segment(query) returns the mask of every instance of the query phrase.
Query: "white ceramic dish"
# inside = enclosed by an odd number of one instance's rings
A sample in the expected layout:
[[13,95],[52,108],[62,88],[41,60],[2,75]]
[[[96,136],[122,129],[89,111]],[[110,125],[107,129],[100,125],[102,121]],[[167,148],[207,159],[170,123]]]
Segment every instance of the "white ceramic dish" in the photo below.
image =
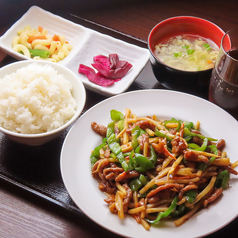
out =
[[[86,88],[106,96],[116,95],[127,90],[128,88],[134,81],[149,59],[149,50],[136,46],[84,27],[78,24],[76,24],[59,16],[55,15],[36,6],[32,6],[27,12],[0,37],[0,46],[6,53],[19,60],[28,58],[21,54],[12,50],[11,42],[16,35],[18,30],[23,29],[26,25],[30,25],[33,28],[37,28],[39,25],[47,29],[50,35],[59,34],[63,34],[68,42],[73,45],[73,48],[67,57],[57,63],[64,65],[74,72],[84,84]],[[117,53],[120,59],[129,61],[134,66],[122,80],[109,87],[103,87],[92,83],[83,75],[78,73],[79,64],[84,64],[90,67],[93,62],[93,57],[100,54],[108,56],[111,53]]]
[[[77,102],[77,107],[76,111],[74,115],[67,123],[60,127],[54,130],[45,133],[37,134],[21,134],[10,131],[0,127],[0,131],[6,135],[9,138],[19,143],[31,145],[40,145],[45,143],[55,138],[61,134],[64,129],[65,129],[77,120],[81,113],[84,107],[86,100],[86,95],[85,88],[82,82],[78,79],[74,73],[64,66],[50,62],[42,61],[37,61],[38,64],[43,65],[49,65],[59,72],[59,74],[63,74],[66,79],[71,83],[73,88],[72,93],[73,96]],[[0,71],[0,79],[7,75],[17,71],[16,70],[20,68],[25,67],[34,62],[31,60],[22,60],[24,61],[15,62],[1,68]]]
[[[236,217],[238,213],[238,205],[237,201],[238,191],[238,178],[231,177],[230,188],[224,191],[224,196],[218,202],[199,212],[183,225],[176,228],[173,222],[168,222],[164,223],[158,228],[151,227],[150,231],[147,231],[132,218],[128,217],[121,221],[116,215],[110,213],[108,207],[104,201],[106,197],[98,188],[98,182],[92,178],[90,168],[90,155],[92,150],[101,143],[102,138],[95,133],[91,128],[91,122],[95,121],[100,124],[106,125],[111,121],[110,116],[110,110],[115,109],[124,113],[126,108],[130,108],[132,112],[139,116],[153,115],[154,114],[163,119],[175,118],[194,122],[200,121],[202,131],[205,135],[225,139],[227,143],[226,150],[230,159],[234,162],[237,158],[238,122],[222,109],[207,101],[197,97],[187,94],[165,90],[144,90],[127,93],[112,97],[96,105],[86,112],[75,124],[68,133],[63,145],[61,155],[61,172],[64,183],[70,195],[78,207],[89,217],[98,224],[111,231],[126,237],[149,238],[159,237],[168,238],[173,237],[180,238],[205,236],[223,227]],[[78,134],[83,134],[84,136],[79,138]]]

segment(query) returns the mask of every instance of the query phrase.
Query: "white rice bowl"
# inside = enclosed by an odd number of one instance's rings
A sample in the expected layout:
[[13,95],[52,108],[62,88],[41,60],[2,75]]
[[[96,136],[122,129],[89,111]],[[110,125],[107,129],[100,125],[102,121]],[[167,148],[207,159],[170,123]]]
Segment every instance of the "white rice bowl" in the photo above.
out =
[[[18,136],[22,138],[29,136],[33,138],[51,135],[62,130],[74,121],[80,114],[84,106],[86,97],[84,87],[82,83],[77,77],[76,75],[66,68],[55,63],[47,62],[34,62],[32,59],[11,64],[1,68],[0,73],[0,129],[4,132],[13,137]],[[76,86],[78,90],[74,90]]]

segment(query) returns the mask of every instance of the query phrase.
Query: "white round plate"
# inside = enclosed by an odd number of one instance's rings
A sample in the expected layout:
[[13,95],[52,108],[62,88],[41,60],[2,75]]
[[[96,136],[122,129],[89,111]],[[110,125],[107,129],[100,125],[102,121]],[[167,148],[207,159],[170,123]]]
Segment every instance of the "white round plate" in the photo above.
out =
[[223,227],[237,217],[238,211],[238,205],[237,201],[238,193],[238,178],[231,176],[230,187],[225,190],[221,199],[207,208],[195,214],[193,217],[180,227],[175,227],[174,223],[169,221],[164,223],[147,231],[132,218],[128,216],[124,220],[120,220],[117,215],[111,214],[104,200],[107,196],[98,189],[98,182],[91,177],[90,162],[90,155],[92,150],[101,143],[102,139],[91,128],[91,122],[94,121],[100,124],[106,125],[111,121],[110,116],[110,110],[115,109],[124,113],[126,108],[130,108],[132,112],[139,116],[152,116],[154,113],[159,118],[166,119],[173,118],[189,121],[196,123],[199,119],[201,123],[201,130],[204,134],[218,139],[222,138],[225,139],[227,144],[225,150],[233,163],[237,158],[238,124],[236,120],[226,112],[217,106],[203,99],[187,94],[166,90],[144,90],[126,93],[112,97],[96,105],[86,112],[75,124],[68,133],[63,145],[61,155],[61,172],[64,183],[71,197],[77,206],[90,218],[95,222],[105,228],[117,234],[128,237],[147,238],[161,237],[166,238],[173,237],[180,238],[205,236]]

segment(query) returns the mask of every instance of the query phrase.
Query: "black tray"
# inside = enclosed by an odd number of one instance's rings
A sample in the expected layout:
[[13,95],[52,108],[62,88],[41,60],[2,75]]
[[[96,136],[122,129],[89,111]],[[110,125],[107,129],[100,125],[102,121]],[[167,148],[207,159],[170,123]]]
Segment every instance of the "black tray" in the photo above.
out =
[[[17,143],[8,139],[0,131],[0,178],[23,189],[28,191],[72,211],[80,211],[71,199],[62,181],[60,169],[60,154],[64,139],[70,127],[56,139],[46,144],[39,146],[29,146]],[[65,13],[55,13],[58,15],[89,28],[93,29],[97,31],[145,48],[147,47],[146,42],[141,41],[104,27],[76,16]],[[127,91],[155,88],[162,88],[154,76],[149,63],[147,64],[135,81]],[[107,98],[87,90],[87,100],[83,113],[88,109],[97,103]],[[0,61],[0,67],[16,60],[7,55],[1,63]]]

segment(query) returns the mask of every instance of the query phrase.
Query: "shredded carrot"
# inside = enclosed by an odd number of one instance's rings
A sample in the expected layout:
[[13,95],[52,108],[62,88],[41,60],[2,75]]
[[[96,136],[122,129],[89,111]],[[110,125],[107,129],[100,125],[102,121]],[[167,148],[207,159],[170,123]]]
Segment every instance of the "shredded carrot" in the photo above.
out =
[[42,33],[43,29],[43,27],[39,26],[38,27],[38,31]]
[[211,60],[207,60],[207,63],[210,64],[213,62]]
[[54,35],[53,37],[53,41],[60,41],[60,39],[58,35]]
[[31,37],[30,35],[27,41],[30,43],[31,43],[35,40],[39,39],[42,40],[47,38],[43,35],[35,35],[37,36],[33,35]]
[[167,150],[166,146],[164,146],[164,150],[167,155],[168,156],[169,156],[175,160],[177,160],[177,159],[173,154],[172,156],[172,152],[171,154],[168,149]]
[[123,172],[117,176],[117,180],[120,179],[118,180],[125,178],[125,177],[127,173],[125,171]]

